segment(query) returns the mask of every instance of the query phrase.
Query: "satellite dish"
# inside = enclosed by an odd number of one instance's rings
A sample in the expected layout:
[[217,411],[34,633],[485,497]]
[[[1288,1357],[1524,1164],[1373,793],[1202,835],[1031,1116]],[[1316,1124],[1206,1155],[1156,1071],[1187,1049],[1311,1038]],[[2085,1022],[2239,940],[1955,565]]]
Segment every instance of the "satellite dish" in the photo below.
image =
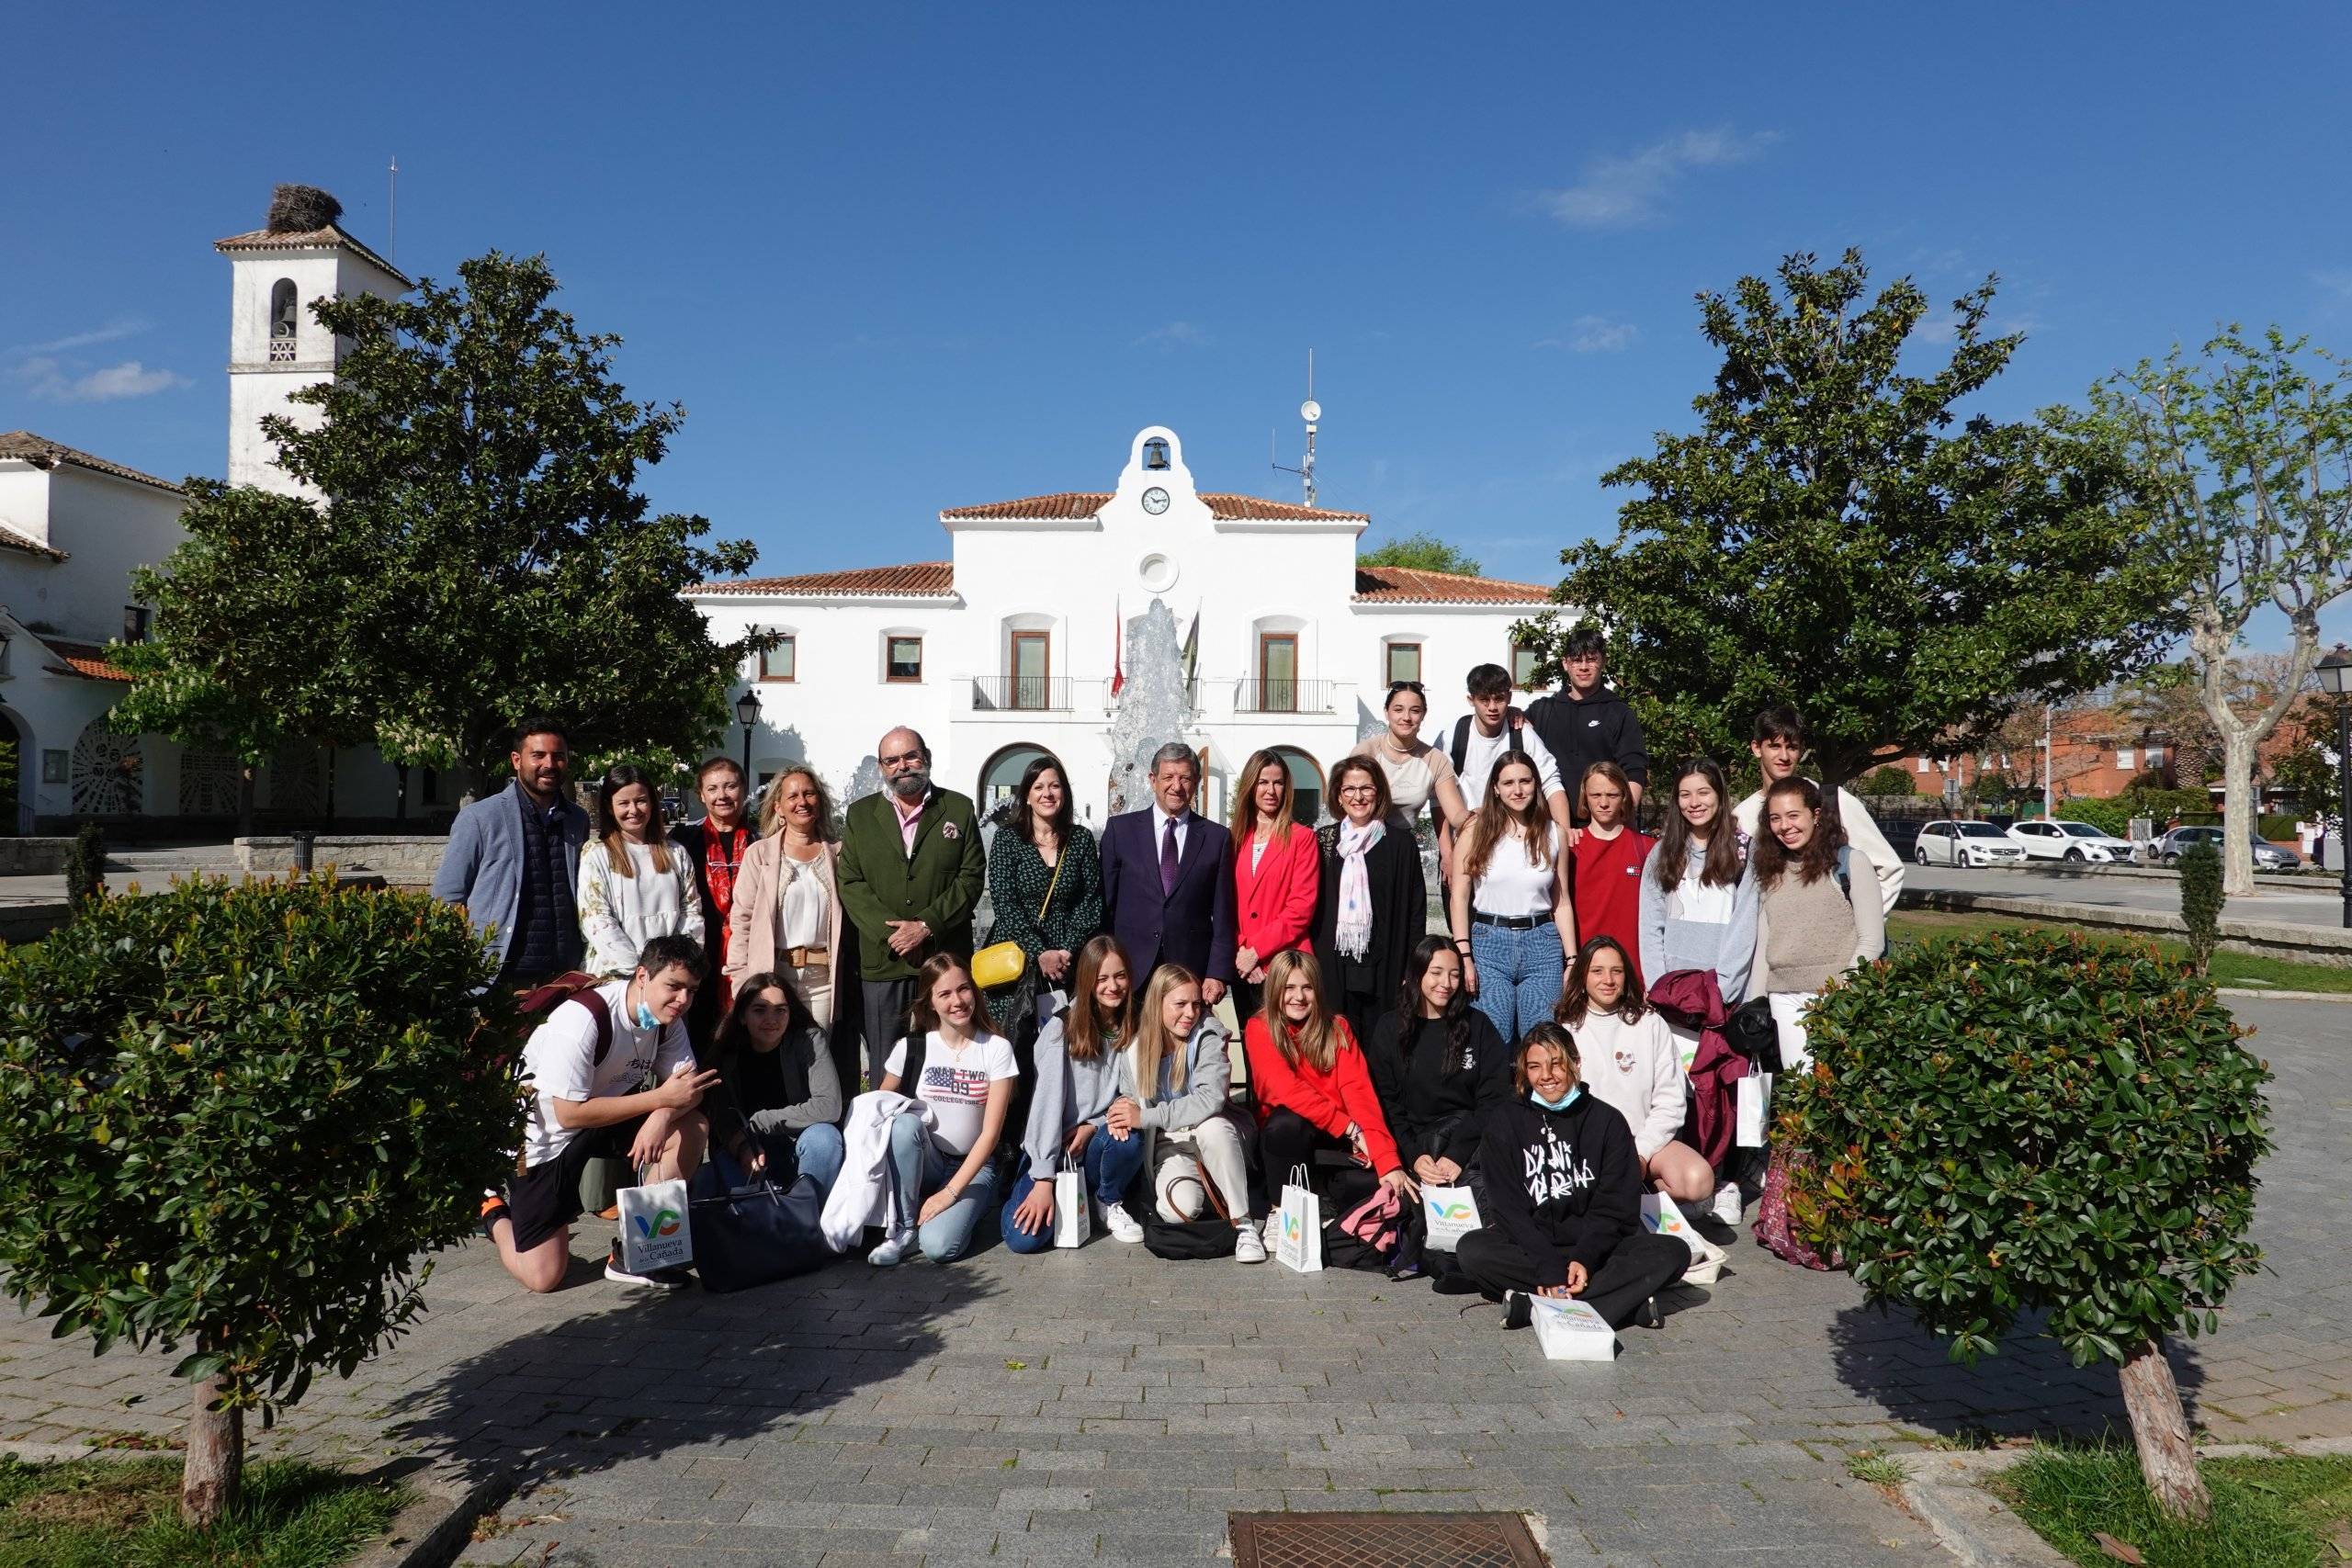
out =
[[1299,411],[1302,419],[1309,423],[1319,422],[1321,412],[1319,404],[1311,399],[1302,403]]

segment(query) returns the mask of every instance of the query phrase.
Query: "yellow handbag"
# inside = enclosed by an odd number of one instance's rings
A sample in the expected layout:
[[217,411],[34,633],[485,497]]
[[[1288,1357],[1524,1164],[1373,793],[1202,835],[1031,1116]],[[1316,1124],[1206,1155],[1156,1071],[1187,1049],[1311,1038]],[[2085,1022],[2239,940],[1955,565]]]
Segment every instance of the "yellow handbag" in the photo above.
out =
[[[969,968],[974,986],[983,991],[1009,985],[1022,978],[1027,965],[1027,956],[1017,942],[1007,941],[993,943],[974,953]],[[1042,923],[1058,881],[1060,872],[1069,856],[1069,844],[1064,844],[1036,918]]]

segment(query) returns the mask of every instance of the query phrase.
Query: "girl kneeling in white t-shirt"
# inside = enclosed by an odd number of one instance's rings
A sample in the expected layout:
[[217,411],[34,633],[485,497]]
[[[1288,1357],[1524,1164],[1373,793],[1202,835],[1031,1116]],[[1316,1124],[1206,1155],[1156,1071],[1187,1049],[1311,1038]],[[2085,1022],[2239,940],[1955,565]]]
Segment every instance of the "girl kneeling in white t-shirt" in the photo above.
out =
[[873,1265],[896,1265],[916,1246],[933,1262],[952,1261],[967,1251],[975,1226],[995,1205],[998,1176],[994,1158],[1019,1070],[1011,1043],[995,1033],[963,963],[943,953],[927,962],[918,973],[910,1029],[888,1055],[879,1089],[912,1095],[932,1109],[937,1125],[926,1129],[921,1115],[903,1111],[890,1123],[889,1154],[897,1181],[891,1233],[867,1257]]

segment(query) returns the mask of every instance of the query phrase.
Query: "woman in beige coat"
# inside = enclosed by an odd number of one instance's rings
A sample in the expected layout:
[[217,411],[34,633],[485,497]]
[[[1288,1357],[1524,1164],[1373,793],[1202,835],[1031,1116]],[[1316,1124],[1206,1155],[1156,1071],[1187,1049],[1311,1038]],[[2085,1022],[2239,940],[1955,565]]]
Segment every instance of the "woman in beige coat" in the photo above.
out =
[[[808,766],[796,764],[784,771],[769,785],[762,815],[762,838],[747,851],[737,874],[730,912],[726,975],[731,983],[769,969],[786,976],[820,1030],[838,1043],[847,1032],[839,1026],[842,997],[835,976],[855,973],[843,955],[844,919],[836,882],[837,844],[830,840],[831,803],[821,779]],[[858,993],[853,981],[847,991],[853,999]],[[848,1082],[861,1081],[853,1070]]]

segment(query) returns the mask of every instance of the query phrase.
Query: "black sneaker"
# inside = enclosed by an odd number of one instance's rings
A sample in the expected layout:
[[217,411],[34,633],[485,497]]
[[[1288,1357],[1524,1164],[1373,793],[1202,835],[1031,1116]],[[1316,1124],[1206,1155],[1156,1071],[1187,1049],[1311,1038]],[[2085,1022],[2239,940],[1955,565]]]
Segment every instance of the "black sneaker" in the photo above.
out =
[[1656,1297],[1652,1296],[1646,1299],[1637,1313],[1635,1320],[1641,1326],[1651,1329],[1664,1329],[1665,1319]]
[[480,1230],[484,1239],[494,1242],[493,1225],[501,1218],[512,1219],[506,1202],[495,1195],[485,1196],[481,1203],[480,1218]]
[[1527,1292],[1514,1291],[1507,1293],[1505,1299],[1505,1314],[1502,1325],[1505,1330],[1518,1330],[1529,1328],[1532,1323],[1532,1298]]
[[639,1274],[628,1271],[625,1267],[620,1244],[616,1239],[609,1251],[604,1275],[608,1280],[624,1285],[665,1290],[682,1290],[692,1282],[692,1275],[683,1267],[665,1268]]

